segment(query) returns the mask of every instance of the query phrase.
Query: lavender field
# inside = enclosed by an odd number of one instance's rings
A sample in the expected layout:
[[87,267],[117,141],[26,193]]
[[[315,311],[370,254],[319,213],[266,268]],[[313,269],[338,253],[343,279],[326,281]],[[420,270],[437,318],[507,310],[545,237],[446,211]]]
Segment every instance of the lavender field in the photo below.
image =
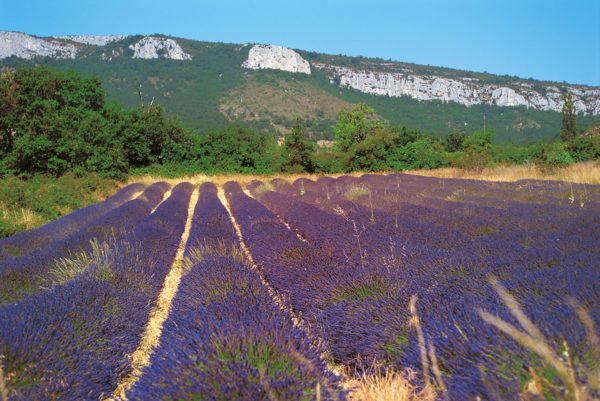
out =
[[361,400],[351,382],[399,371],[413,392],[386,399],[469,400],[591,400],[600,397],[600,190],[600,186],[536,180],[497,182],[392,174],[310,179],[253,181],[248,186],[231,181],[220,187],[212,183],[131,184],[104,201],[61,218],[48,225],[0,241],[0,399],[17,400]]

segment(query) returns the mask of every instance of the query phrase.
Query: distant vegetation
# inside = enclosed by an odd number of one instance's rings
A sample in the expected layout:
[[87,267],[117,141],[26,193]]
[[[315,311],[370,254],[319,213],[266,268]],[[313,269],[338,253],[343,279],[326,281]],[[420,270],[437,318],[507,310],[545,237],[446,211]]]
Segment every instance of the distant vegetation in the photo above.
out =
[[74,72],[63,72],[46,67],[23,67],[5,71],[0,78],[0,175],[27,178],[40,174],[59,176],[69,172],[79,176],[92,172],[106,178],[122,178],[131,173],[153,173],[170,176],[202,172],[209,173],[345,172],[420,169],[432,169],[447,166],[480,169],[494,164],[535,163],[547,168],[559,167],[578,161],[600,158],[600,136],[579,135],[572,104],[566,101],[563,116],[562,140],[540,142],[525,146],[494,142],[494,130],[479,130],[469,134],[457,130],[443,139],[406,126],[391,124],[368,105],[361,103],[340,110],[336,120],[330,128],[335,140],[333,148],[317,147],[303,120],[297,118],[279,146],[272,133],[234,125],[200,134],[184,128],[178,119],[170,117],[153,99],[147,100],[140,90],[138,108],[129,109],[105,100],[106,94],[97,78],[84,78]]

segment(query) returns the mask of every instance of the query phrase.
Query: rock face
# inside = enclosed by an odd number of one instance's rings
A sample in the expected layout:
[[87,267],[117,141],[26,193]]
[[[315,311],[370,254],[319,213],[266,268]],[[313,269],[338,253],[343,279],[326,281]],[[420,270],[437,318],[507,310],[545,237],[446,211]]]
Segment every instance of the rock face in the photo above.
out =
[[190,60],[192,59],[191,55],[185,53],[179,44],[175,40],[161,37],[146,36],[136,43],[129,46],[129,48],[134,51],[133,58],[142,59],[154,59],[163,58],[175,60]]
[[[322,63],[314,63],[313,66],[326,72],[332,82],[337,82],[340,86],[352,88],[365,93],[395,97],[407,96],[422,101],[438,100],[444,102],[455,102],[468,106],[479,104],[487,104],[501,106],[522,106],[542,110],[560,111],[562,107],[561,90],[555,86],[546,85],[539,90],[524,82],[513,82],[510,87],[483,83],[471,78],[449,78],[432,75],[420,75],[401,72],[379,72],[370,70],[354,69]],[[567,86],[562,90],[567,90],[572,94],[575,107],[578,112],[594,115],[600,114],[600,88]]]
[[249,52],[248,59],[242,63],[242,67],[250,69],[271,69],[280,70],[297,73],[311,74],[310,64],[296,52],[288,48],[275,45],[254,45]]
[[90,45],[100,46],[104,46],[109,43],[127,38],[127,35],[68,35],[66,36],[56,36],[53,38],[68,40],[79,43]]
[[31,59],[35,57],[49,57],[66,59],[68,58],[72,59],[76,57],[78,50],[77,46],[75,45],[51,38],[41,38],[22,33],[5,31],[0,31],[0,59],[7,58],[13,56],[25,59]]

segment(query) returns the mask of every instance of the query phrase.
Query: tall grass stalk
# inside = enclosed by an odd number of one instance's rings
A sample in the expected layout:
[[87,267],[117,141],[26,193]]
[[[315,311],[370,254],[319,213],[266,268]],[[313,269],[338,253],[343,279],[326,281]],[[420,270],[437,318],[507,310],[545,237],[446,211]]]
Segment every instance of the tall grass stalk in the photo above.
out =
[[[541,332],[526,315],[516,300],[500,283],[495,277],[490,277],[490,283],[508,309],[521,325],[522,329],[518,328],[498,317],[493,315],[482,309],[478,309],[478,313],[485,322],[492,325],[512,338],[524,347],[537,354],[546,365],[554,369],[566,388],[568,397],[575,401],[586,401],[592,399],[590,390],[598,391],[599,366],[591,366],[583,368],[580,375],[584,376],[579,379],[571,359],[568,344],[564,342],[565,351],[562,358],[551,346],[549,342]],[[571,305],[586,328],[588,340],[593,354],[597,357],[600,353],[599,341],[594,326],[593,321],[585,309],[571,299]]]
[[409,306],[409,310],[411,314],[411,319],[410,324],[416,329],[425,386],[425,393],[435,399],[439,398],[443,399],[447,399],[447,388],[444,383],[436,354],[434,343],[430,338],[426,339],[421,324],[420,318],[418,314],[416,305],[418,300],[418,296],[414,295],[410,298]]
[[6,387],[3,368],[3,362],[4,356],[0,354],[0,393],[1,401],[8,401],[8,390]]

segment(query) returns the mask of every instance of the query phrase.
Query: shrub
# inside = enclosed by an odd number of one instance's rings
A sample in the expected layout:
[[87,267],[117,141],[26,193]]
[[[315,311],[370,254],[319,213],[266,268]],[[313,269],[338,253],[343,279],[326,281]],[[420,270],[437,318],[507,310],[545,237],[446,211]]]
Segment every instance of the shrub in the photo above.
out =
[[201,139],[199,161],[204,171],[213,172],[270,173],[280,170],[281,161],[277,150],[277,146],[273,138],[264,133],[258,132],[239,126],[235,126],[212,132]]
[[567,149],[575,161],[596,160],[600,160],[600,136],[579,136],[577,137],[567,145]]
[[464,143],[466,139],[466,134],[459,132],[454,132],[449,134],[445,140],[444,145],[446,152],[453,152],[462,151],[464,148]]
[[546,168],[564,167],[574,163],[574,159],[566,148],[565,144],[561,142],[554,142],[552,143],[543,143],[537,146],[534,152],[535,160],[541,167]]
[[194,148],[194,138],[182,128],[177,120],[166,116],[162,108],[157,106],[133,111],[125,110],[114,104],[106,104],[104,91],[99,80],[92,78],[84,78],[73,72],[62,72],[45,67],[28,68],[24,67],[0,75],[0,176],[13,174],[23,177],[31,177],[37,174],[51,174],[57,177],[71,171],[83,176],[86,172],[95,172],[107,178],[123,178],[131,166],[137,167],[151,164],[186,160],[192,157]]
[[393,170],[418,169],[434,169],[448,165],[448,161],[445,155],[441,144],[437,141],[429,139],[422,139],[407,144],[399,148],[391,155],[391,159],[389,165]]
[[330,173],[328,174],[346,172],[349,161],[348,163],[348,157],[347,153],[334,150],[329,150],[323,151],[317,151],[313,157],[315,165],[315,171],[321,173]]

